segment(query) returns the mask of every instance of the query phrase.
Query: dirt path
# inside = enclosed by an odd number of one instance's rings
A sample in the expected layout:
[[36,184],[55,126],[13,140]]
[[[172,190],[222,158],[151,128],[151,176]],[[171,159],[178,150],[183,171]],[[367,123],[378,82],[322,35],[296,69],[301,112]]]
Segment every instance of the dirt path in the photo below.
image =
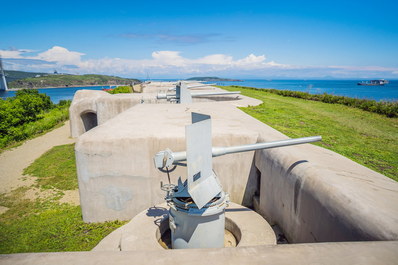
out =
[[0,193],[6,193],[17,187],[24,186],[31,184],[29,180],[25,181],[22,180],[23,169],[30,165],[32,162],[54,146],[73,143],[76,141],[70,137],[69,120],[63,126],[43,135],[26,142],[20,146],[4,152],[0,154]]

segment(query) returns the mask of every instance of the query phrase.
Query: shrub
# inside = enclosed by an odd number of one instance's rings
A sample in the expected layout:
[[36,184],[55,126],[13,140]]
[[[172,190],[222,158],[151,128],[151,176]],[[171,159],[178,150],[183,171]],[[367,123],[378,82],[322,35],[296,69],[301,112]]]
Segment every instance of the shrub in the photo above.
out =
[[121,86],[117,87],[113,89],[112,89],[105,91],[111,94],[128,93],[132,93],[133,91],[132,87],[130,86]]
[[52,103],[49,96],[40,93],[36,90],[20,90],[16,92],[16,95],[5,100],[0,100],[0,148],[3,148],[13,143],[27,139],[32,136],[39,134],[52,128],[64,120],[68,119],[68,108],[71,102],[64,100],[57,104]]

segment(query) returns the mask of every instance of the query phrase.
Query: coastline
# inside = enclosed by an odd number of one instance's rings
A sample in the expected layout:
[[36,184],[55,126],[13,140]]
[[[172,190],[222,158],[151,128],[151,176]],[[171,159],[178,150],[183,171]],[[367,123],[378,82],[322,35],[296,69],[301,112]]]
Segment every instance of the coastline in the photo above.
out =
[[67,86],[59,86],[51,87],[29,88],[13,88],[6,90],[9,91],[16,91],[26,89],[50,89],[67,88],[74,88],[91,87],[109,86],[123,86],[120,84],[116,84],[118,85],[89,85]]

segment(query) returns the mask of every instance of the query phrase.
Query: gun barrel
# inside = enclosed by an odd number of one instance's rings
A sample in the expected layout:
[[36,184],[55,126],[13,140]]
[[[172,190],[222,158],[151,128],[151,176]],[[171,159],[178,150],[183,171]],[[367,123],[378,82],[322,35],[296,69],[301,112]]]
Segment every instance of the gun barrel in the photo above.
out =
[[261,143],[245,145],[240,146],[224,147],[216,147],[212,149],[212,156],[215,157],[223,155],[228,154],[243,152],[256,150],[273,148],[280,147],[295,145],[309,143],[313,142],[320,141],[322,140],[321,136],[313,136],[311,137],[307,137],[292,139],[282,140],[278,141]]
[[188,89],[202,87],[213,86],[217,84],[202,84],[200,85],[189,86],[187,87]]
[[158,93],[157,95],[157,99],[167,99],[167,94],[165,93]]
[[156,97],[158,99],[167,99],[167,100],[171,99],[176,98],[176,95],[172,94],[160,93],[158,93]]
[[192,98],[193,97],[208,96],[219,95],[229,95],[238,94],[242,93],[239,91],[235,91],[237,92],[207,92],[191,93]]
[[[261,143],[245,145],[229,147],[212,147],[212,157],[222,156],[223,155],[242,152],[273,148],[302,144],[314,142],[323,140],[321,136],[310,136],[312,137],[307,137],[292,139],[282,140],[278,141]],[[172,155],[173,159],[173,163],[184,161],[186,161],[186,152],[185,151],[181,152],[173,152]]]

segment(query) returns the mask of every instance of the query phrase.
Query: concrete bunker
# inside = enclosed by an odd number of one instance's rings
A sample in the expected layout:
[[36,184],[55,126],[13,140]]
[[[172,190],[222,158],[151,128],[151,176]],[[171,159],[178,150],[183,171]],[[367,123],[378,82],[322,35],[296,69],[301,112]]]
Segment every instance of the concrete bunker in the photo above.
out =
[[98,126],[98,120],[97,113],[93,111],[86,111],[80,114],[80,115],[84,128],[85,133],[86,132],[97,126]]
[[[214,161],[214,169],[221,177],[222,184],[231,196],[231,201],[252,208],[264,218],[272,227],[277,226],[294,249],[300,243],[397,240],[398,194],[397,183],[375,172],[331,151],[311,145],[296,147],[286,147],[282,150],[265,150],[242,154],[237,154],[227,158],[217,157]],[[252,144],[289,138],[288,137],[236,109],[237,101],[233,103],[198,103],[190,105],[166,104],[139,104],[119,114],[97,129],[80,137],[76,146],[76,153],[79,175],[79,184],[83,217],[86,222],[99,222],[109,220],[138,220],[139,213],[162,202],[164,195],[159,189],[159,181],[165,178],[153,169],[152,156],[158,151],[169,147],[175,150],[184,150],[182,126],[189,123],[189,112],[194,111],[203,112],[216,118],[213,139],[217,146]],[[127,226],[104,240],[93,250],[138,250],[127,244],[134,236],[141,234],[142,226],[137,226],[135,230],[136,234],[128,239]],[[129,194],[119,209],[109,208],[104,192],[108,187],[112,187],[113,194]],[[158,241],[165,231],[163,224],[161,229],[152,231],[151,244],[162,249]],[[239,247],[242,243],[243,234],[233,233]],[[171,175],[172,180],[183,174],[178,168]],[[127,245],[119,249],[118,245],[124,237]],[[104,243],[114,240],[114,247],[107,248]],[[230,230],[242,231],[241,227]],[[141,250],[151,250],[147,246]],[[226,178],[233,180],[229,184]]]
[[[397,232],[398,204],[398,184],[392,180],[331,151],[312,145],[302,145],[244,153],[232,154],[228,157],[216,157],[213,161],[214,170],[219,174],[222,185],[229,194],[232,202],[251,207],[259,213],[272,225],[278,225],[290,243],[302,243],[375,240],[396,240],[398,236]],[[110,220],[129,220],[145,209],[163,202],[164,194],[159,188],[160,179],[165,181],[165,175],[153,167],[153,155],[159,151],[168,148],[179,151],[185,149],[185,141],[184,124],[189,124],[191,111],[201,111],[213,117],[213,146],[230,146],[272,141],[289,138],[268,126],[248,116],[230,104],[197,103],[188,106],[181,104],[139,104],[127,110],[96,129],[79,137],[75,148],[78,168],[79,185],[83,217],[85,222],[100,222]],[[104,190],[111,186],[116,194],[129,194],[132,200],[124,200],[120,210],[109,208],[109,198],[104,195]],[[171,172],[172,182],[176,183],[178,177],[186,173],[182,166]]]
[[[121,113],[120,109],[110,113],[109,105],[100,100],[93,101],[94,109],[98,109],[98,128],[82,135],[76,143],[76,157],[83,215],[85,222],[99,222],[107,220],[132,220],[112,233],[94,248],[95,253],[76,252],[72,253],[58,253],[18,254],[12,257],[6,255],[3,260],[12,264],[28,260],[33,264],[42,264],[45,259],[56,261],[73,260],[75,264],[93,263],[110,264],[124,264],[132,260],[140,262],[169,264],[190,263],[194,260],[204,263],[231,264],[286,264],[307,264],[311,263],[328,264],[396,264],[398,241],[398,184],[392,180],[331,151],[315,146],[286,147],[282,150],[261,150],[247,154],[237,154],[227,159],[219,157],[214,160],[215,171],[220,175],[222,184],[231,195],[232,201],[256,209],[256,216],[272,225],[278,224],[292,245],[275,245],[275,236],[270,237],[274,242],[253,244],[254,240],[235,219],[229,218],[228,213],[239,216],[252,210],[240,209],[226,210],[226,225],[237,241],[237,248],[221,248],[208,251],[193,249],[188,252],[165,251],[158,241],[165,229],[166,220],[157,222],[163,213],[149,214],[147,210],[162,202],[164,194],[159,191],[159,180],[163,178],[154,170],[151,159],[155,152],[171,146],[176,150],[184,150],[180,125],[190,123],[185,117],[187,110],[204,112],[217,118],[214,141],[221,146],[232,144],[250,144],[288,138],[281,133],[239,111],[230,105],[202,103],[182,106],[161,104],[154,105],[142,104]],[[106,201],[109,193],[120,202],[120,207],[109,207]],[[153,224],[150,231],[143,229],[142,221]],[[263,235],[259,236],[257,229],[254,235],[261,239],[268,238]],[[171,177],[182,174],[177,169]],[[226,183],[224,177],[232,179],[232,183]],[[80,116],[76,110],[77,121],[81,123]],[[370,241],[375,242],[343,242],[343,241]],[[249,216],[246,220],[255,220]]]

